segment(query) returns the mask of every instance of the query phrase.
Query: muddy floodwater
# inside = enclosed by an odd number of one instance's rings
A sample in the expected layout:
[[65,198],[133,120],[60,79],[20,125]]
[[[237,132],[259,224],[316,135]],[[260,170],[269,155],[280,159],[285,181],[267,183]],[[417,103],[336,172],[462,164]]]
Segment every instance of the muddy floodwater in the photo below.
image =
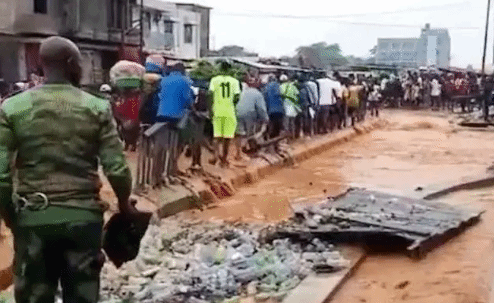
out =
[[[203,212],[193,211],[189,213],[191,217],[203,219],[249,220],[272,221],[283,220],[290,215],[289,201],[304,197],[334,195],[353,185],[407,192],[421,186],[445,182],[484,171],[494,162],[494,131],[464,129],[453,124],[451,117],[444,113],[399,111],[388,111],[383,114],[389,122],[388,126],[331,149],[290,169],[284,169],[251,186],[243,188],[234,196]],[[369,256],[353,278],[345,284],[332,301],[342,303],[367,302],[372,303],[402,302],[465,303],[488,302],[494,252],[494,195],[491,188],[478,191],[460,193],[443,198],[444,202],[484,207],[486,211],[480,224],[427,255],[424,260],[414,261],[401,254],[377,254]]]

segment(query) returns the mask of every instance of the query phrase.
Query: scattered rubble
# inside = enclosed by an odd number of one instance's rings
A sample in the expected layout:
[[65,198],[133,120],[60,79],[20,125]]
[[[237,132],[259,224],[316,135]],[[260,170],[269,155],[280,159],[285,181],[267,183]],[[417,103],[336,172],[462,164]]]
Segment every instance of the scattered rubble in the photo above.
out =
[[333,241],[350,242],[363,242],[369,244],[380,241],[385,241],[388,246],[395,245],[403,246],[412,257],[422,257],[426,251],[432,249],[469,226],[478,222],[483,211],[479,210],[456,207],[447,204],[403,197],[355,188],[340,196],[323,200],[318,204],[293,208],[296,216],[291,220],[277,226],[276,237],[285,237],[293,239],[310,237],[329,238]]
[[266,243],[264,235],[269,226],[249,224],[231,225],[220,222],[214,223],[185,223],[176,219],[164,219],[160,225],[150,225],[141,243],[141,248],[136,259],[125,264],[119,269],[109,262],[105,264],[102,271],[101,300],[105,302],[120,302],[124,300],[139,302],[188,302],[192,303],[207,302],[237,302],[240,296],[256,296],[260,299],[269,298],[280,301],[308,275],[317,270],[336,271],[348,264],[332,244],[318,239],[296,243],[289,239],[278,239]]

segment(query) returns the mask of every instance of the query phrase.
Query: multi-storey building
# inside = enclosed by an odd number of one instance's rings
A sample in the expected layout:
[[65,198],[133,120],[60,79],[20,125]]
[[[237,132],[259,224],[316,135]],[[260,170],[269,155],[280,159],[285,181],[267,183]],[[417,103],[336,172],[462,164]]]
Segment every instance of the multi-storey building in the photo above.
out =
[[447,68],[450,64],[451,42],[449,34],[447,29],[431,29],[430,24],[426,24],[425,28],[423,29],[419,38],[382,38],[378,39],[376,55],[376,64],[392,65],[408,67],[434,66]]
[[[41,66],[39,58],[39,44],[45,37],[59,35],[72,39],[80,47],[83,57],[83,85],[107,82],[109,69],[120,59],[139,61],[140,35],[140,0],[0,0],[0,41],[3,45],[0,49],[0,78],[7,82],[26,81],[31,73],[39,73]],[[209,15],[209,8],[198,7],[204,12],[195,12],[188,7],[158,0],[144,0],[143,27],[144,51],[169,50],[172,55],[181,58],[196,58],[200,56],[202,31],[209,33],[209,16],[206,23],[201,21],[201,17],[206,11]],[[203,22],[208,28],[203,29]]]

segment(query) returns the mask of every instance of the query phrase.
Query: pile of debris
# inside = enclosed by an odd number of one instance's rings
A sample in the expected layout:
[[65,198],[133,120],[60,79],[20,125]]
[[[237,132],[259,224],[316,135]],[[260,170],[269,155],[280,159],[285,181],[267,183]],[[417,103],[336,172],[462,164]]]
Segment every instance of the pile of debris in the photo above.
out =
[[442,203],[402,197],[384,193],[355,188],[339,196],[323,200],[319,203],[306,206],[294,207],[295,216],[291,220],[277,226],[274,237],[285,237],[296,240],[311,237],[317,237],[321,239],[330,239],[334,242],[353,242],[369,244],[384,244],[388,247],[392,245],[406,250],[411,257],[423,257],[427,252],[480,220],[482,210],[457,207]]
[[337,271],[349,265],[332,244],[314,238],[305,242],[294,242],[288,239],[278,239],[267,243],[266,236],[270,227],[265,225],[245,224],[230,225],[222,222],[212,223],[185,223],[176,219],[164,219],[159,226],[150,225],[141,243],[141,247],[137,258],[118,269],[108,261],[102,271],[101,298],[103,302],[120,302],[124,300],[139,302],[222,302],[235,302],[242,296],[253,296],[270,297],[280,301],[308,275],[315,271]]

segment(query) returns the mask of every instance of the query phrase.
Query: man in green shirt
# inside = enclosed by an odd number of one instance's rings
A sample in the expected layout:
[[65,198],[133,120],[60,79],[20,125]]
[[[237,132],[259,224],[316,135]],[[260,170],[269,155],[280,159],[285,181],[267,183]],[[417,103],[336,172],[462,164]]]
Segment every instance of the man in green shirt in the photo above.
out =
[[217,162],[219,153],[219,144],[223,142],[223,154],[220,158],[222,167],[228,166],[228,162],[227,159],[230,142],[235,136],[237,124],[235,105],[237,104],[241,91],[240,86],[240,82],[236,79],[228,75],[228,72],[231,67],[229,63],[224,61],[220,63],[220,69],[221,75],[215,77],[211,79],[209,90],[210,91],[212,103],[211,108],[212,120],[215,140],[214,151],[215,149],[214,157],[209,162],[214,165]]
[[298,137],[296,133],[296,120],[302,111],[299,102],[299,95],[300,93],[295,83],[296,79],[294,76],[291,80],[286,75],[282,75],[280,78],[281,85],[280,89],[284,102],[285,113],[286,115],[285,127],[289,133],[292,140]]
[[[54,297],[60,281],[63,292],[63,302],[97,302],[99,291],[99,274],[105,260],[101,250],[104,204],[99,195],[101,184],[98,174],[98,164],[101,163],[104,172],[117,196],[121,212],[130,215],[136,211],[129,202],[132,180],[118,135],[109,102],[90,95],[77,88],[81,78],[81,55],[76,45],[69,40],[59,37],[50,37],[41,44],[40,56],[47,79],[46,84],[7,99],[0,107],[0,208],[2,216],[14,234],[14,268],[15,298],[18,303],[54,302]],[[16,175],[14,179],[11,167],[12,162]]]

